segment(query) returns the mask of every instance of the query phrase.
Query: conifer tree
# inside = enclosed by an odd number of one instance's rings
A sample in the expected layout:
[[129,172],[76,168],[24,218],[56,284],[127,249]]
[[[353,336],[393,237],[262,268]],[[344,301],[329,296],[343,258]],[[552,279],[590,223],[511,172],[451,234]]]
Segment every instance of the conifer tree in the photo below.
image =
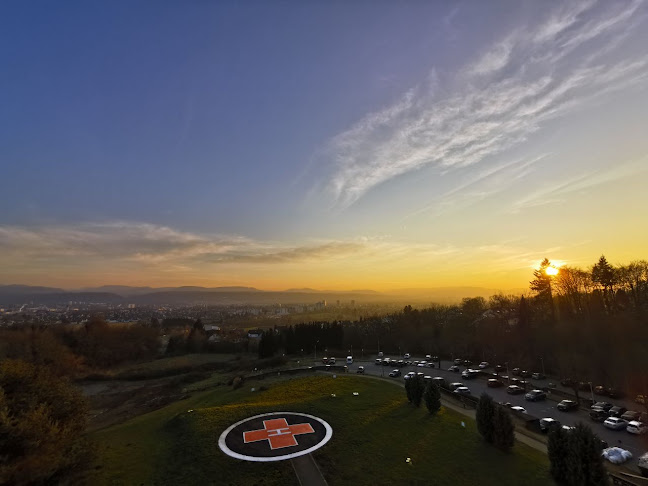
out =
[[493,442],[495,446],[504,451],[508,451],[514,446],[514,427],[509,412],[501,407],[495,407],[495,411],[493,415]]
[[478,430],[486,442],[492,443],[494,438],[494,421],[495,405],[491,397],[486,393],[482,393],[476,408],[476,421]]
[[439,386],[435,383],[430,380],[427,384],[423,396],[424,400],[429,413],[433,414],[439,411],[441,407],[441,400]]

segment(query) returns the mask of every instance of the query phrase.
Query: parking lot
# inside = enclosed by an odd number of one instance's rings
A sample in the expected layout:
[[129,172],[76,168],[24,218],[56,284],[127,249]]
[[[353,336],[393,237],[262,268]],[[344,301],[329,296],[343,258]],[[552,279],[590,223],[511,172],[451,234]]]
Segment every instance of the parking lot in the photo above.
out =
[[[507,393],[506,388],[508,384],[507,380],[503,380],[504,386],[497,388],[491,388],[486,385],[489,377],[482,374],[470,379],[462,378],[461,372],[467,368],[463,364],[458,372],[447,371],[453,363],[446,360],[441,362],[441,369],[428,367],[420,367],[411,365],[401,367],[376,365],[374,361],[378,358],[374,356],[361,361],[355,360],[349,367],[349,372],[355,373],[359,366],[363,366],[366,374],[377,376],[383,376],[388,379],[403,381],[406,374],[411,371],[424,373],[432,377],[439,376],[444,378],[447,383],[459,382],[468,387],[472,396],[477,398],[484,392],[488,393],[496,402],[509,403],[513,406],[523,406],[529,414],[539,419],[549,417],[556,419],[564,425],[574,426],[577,422],[582,422],[590,426],[594,432],[610,446],[618,446],[630,451],[634,458],[625,465],[637,470],[636,466],[638,457],[648,450],[648,435],[638,436],[633,435],[623,430],[615,431],[604,427],[602,423],[593,422],[589,417],[589,409],[582,408],[568,412],[563,412],[556,409],[558,402],[567,397],[562,393],[558,396],[555,391],[548,390],[546,400],[538,401],[527,401],[524,394],[512,395]],[[644,411],[643,406],[627,401],[593,396],[601,401],[608,401],[616,405],[623,405],[629,410]],[[546,387],[550,379],[536,380],[528,379],[527,391],[541,387]],[[558,390],[573,396],[573,390],[563,387],[556,383]],[[402,372],[400,376],[390,378],[389,373],[394,369],[398,369]],[[424,360],[425,357],[412,357],[408,361]],[[482,370],[488,373],[494,373],[493,367]],[[590,397],[589,393],[582,393],[581,397]],[[389,356],[393,359],[402,359],[395,356]],[[477,364],[471,365],[476,368]]]

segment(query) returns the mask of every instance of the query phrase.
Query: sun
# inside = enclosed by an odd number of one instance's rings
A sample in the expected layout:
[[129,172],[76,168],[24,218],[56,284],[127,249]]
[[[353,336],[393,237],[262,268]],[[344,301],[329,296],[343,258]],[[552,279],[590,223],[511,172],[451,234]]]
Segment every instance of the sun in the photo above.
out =
[[559,269],[558,268],[553,266],[550,266],[545,269],[545,273],[550,276],[554,276],[558,274],[559,273]]

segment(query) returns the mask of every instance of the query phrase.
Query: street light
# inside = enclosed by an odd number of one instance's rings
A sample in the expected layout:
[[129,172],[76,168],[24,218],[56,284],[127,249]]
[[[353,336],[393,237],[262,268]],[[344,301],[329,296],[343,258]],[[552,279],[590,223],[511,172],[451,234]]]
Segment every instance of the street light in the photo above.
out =
[[545,370],[543,357],[542,356],[538,357],[540,358],[542,367],[542,372],[544,376],[545,374]]
[[590,387],[591,395],[591,401],[593,405],[595,403],[594,400],[592,384],[593,383],[589,382],[588,383]]
[[507,375],[508,381],[509,387],[510,385],[510,380],[509,365],[508,361],[504,364],[506,364]]

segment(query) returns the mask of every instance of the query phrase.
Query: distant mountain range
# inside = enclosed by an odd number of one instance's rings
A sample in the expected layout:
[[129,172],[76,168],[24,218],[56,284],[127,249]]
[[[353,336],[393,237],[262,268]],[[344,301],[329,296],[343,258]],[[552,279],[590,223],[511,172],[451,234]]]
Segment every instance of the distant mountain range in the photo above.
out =
[[[479,287],[447,287],[424,289],[417,288],[383,292],[368,290],[339,291],[335,290],[318,290],[309,288],[289,289],[282,291],[266,291],[244,286],[216,287],[206,287],[190,286],[157,288],[149,287],[136,287],[120,285],[109,285],[71,290],[50,287],[19,285],[0,285],[0,305],[31,303],[35,305],[54,305],[69,302],[88,302],[113,304],[168,305],[198,304],[215,305],[261,305],[284,304],[305,304],[325,300],[331,305],[338,300],[343,304],[349,304],[352,299],[358,303],[399,302],[422,303],[455,303],[466,297],[487,297],[502,291]],[[523,288],[503,292],[519,294],[523,293]]]

